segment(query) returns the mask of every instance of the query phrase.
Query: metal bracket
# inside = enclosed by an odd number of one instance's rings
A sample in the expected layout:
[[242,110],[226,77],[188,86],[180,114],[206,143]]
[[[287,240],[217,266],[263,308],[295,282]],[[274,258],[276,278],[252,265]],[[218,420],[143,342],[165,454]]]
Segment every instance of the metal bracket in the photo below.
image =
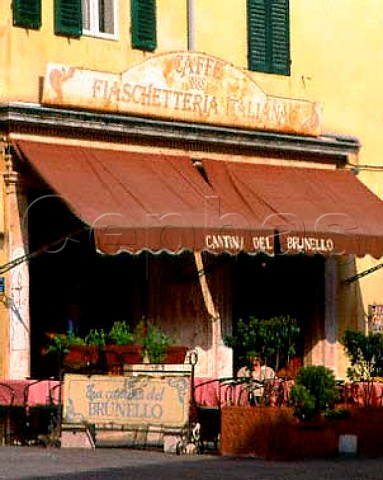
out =
[[355,275],[348,277],[345,278],[342,282],[342,283],[346,283],[349,284],[354,282],[358,280],[363,277],[380,269],[383,268],[383,263],[380,263],[380,264],[365,270]]

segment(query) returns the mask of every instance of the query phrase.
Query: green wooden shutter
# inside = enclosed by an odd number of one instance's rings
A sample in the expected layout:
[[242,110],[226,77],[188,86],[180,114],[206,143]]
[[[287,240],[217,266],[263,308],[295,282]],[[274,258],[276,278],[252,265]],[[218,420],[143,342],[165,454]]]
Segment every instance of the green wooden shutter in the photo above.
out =
[[82,35],[82,13],[81,0],[55,0],[55,34],[67,36],[72,37],[78,37]]
[[157,47],[156,18],[156,0],[132,0],[132,45],[133,48],[150,51],[154,51]]
[[270,62],[272,67],[273,72],[285,75],[290,75],[290,52],[289,29],[289,0],[273,0],[270,4],[270,10],[271,30],[270,34],[271,52]]
[[259,71],[268,72],[268,62],[269,54],[267,51],[268,41],[267,43],[268,32],[266,31],[267,23],[267,6],[266,4],[267,0],[248,0],[247,5],[248,39],[248,59],[249,69],[253,71]]
[[41,26],[41,0],[13,0],[13,24],[14,26],[32,29],[39,29]]
[[289,0],[247,0],[247,6],[248,36],[248,62],[250,70],[271,73],[276,73],[286,75],[290,74],[289,16]]

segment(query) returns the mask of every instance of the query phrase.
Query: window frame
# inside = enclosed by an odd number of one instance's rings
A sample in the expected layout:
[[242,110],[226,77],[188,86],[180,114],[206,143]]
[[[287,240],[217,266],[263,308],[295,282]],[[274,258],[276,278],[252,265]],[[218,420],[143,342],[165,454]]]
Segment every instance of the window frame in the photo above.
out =
[[[98,0],[82,0],[82,6],[83,16],[82,20],[83,30],[83,36],[98,38],[108,39],[113,40],[117,40],[119,36],[118,33],[118,0],[107,0],[112,3],[113,7],[113,21],[114,33],[108,33],[99,31],[99,5]],[[86,8],[85,5],[89,5],[89,12],[90,28],[86,28],[85,17]]]

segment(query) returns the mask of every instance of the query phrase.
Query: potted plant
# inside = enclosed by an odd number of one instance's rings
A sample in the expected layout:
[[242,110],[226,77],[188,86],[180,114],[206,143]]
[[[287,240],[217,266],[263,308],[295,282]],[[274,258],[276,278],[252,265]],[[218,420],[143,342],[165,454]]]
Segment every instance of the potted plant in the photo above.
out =
[[84,338],[76,336],[71,332],[67,334],[53,333],[48,335],[49,342],[43,353],[54,357],[58,371],[73,371],[80,372],[86,368],[86,370],[100,370],[115,374],[123,374],[123,364],[154,363],[183,363],[188,349],[184,346],[173,345],[172,338],[155,325],[142,319],[134,330],[126,321],[115,321],[107,333],[102,329],[91,329]]
[[132,345],[135,340],[135,335],[130,325],[127,324],[126,321],[115,321],[112,326],[107,335],[107,339],[109,344],[118,345]]
[[300,368],[296,377],[294,385],[291,389],[289,402],[293,409],[293,415],[301,422],[307,422],[311,420],[319,421],[322,415],[326,411],[334,408],[335,403],[339,397],[335,376],[332,370],[322,365],[312,365]]
[[137,326],[135,331],[138,344],[141,346],[143,355],[143,361],[150,363],[164,363],[166,359],[168,347],[173,343],[172,338],[161,330],[158,326],[150,322],[148,322],[143,318]]
[[341,341],[351,365],[347,370],[347,375],[350,380],[355,381],[368,381],[372,380],[376,377],[382,376],[383,368],[383,335],[380,333],[374,333],[366,334],[348,329],[344,333]]
[[65,334],[61,333],[47,333],[48,340],[47,344],[42,353],[49,356],[50,360],[55,367],[55,371],[60,371],[80,372],[86,369],[86,371],[98,368],[100,355],[100,349],[105,343],[106,336],[103,329],[91,329],[88,334],[84,337],[74,334],[72,330]]
[[279,459],[283,460],[299,458],[320,457],[333,456],[337,450],[338,433],[334,424],[325,418],[324,413],[333,407],[338,395],[334,373],[329,369],[323,366],[307,366],[299,369],[293,386],[290,393],[290,406],[286,408],[264,407],[259,408],[249,407],[237,407],[230,412],[230,407],[223,409],[222,422],[222,441],[224,449],[247,454],[251,453],[272,460]]
[[59,374],[63,370],[77,371],[86,366],[88,362],[87,356],[84,349],[86,344],[85,340],[81,337],[73,334],[71,331],[66,334],[60,333],[47,333],[48,342],[42,353],[48,356],[51,363],[52,361],[52,369],[56,370]]
[[131,326],[125,321],[115,321],[109,331],[105,336],[105,344],[102,349],[106,368],[109,373],[122,374],[123,365],[126,364],[140,363],[142,357],[141,348],[136,342],[136,336]]
[[379,388],[375,382],[382,378],[383,366],[383,335],[380,333],[371,333],[367,334],[348,329],[344,333],[341,341],[351,364],[347,370],[347,376],[352,383],[347,385],[347,389],[350,394],[348,400],[367,406],[375,405],[381,401],[375,397],[380,397]]

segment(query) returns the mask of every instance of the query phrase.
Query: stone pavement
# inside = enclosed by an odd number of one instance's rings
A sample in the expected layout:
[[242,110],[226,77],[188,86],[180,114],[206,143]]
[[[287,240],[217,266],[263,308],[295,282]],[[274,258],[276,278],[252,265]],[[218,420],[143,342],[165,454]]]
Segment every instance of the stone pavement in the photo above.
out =
[[113,448],[85,449],[67,449],[32,447],[5,447],[0,447],[0,479],[31,479],[100,480],[134,479],[145,480],[173,480],[178,479],[197,480],[252,480],[383,480],[383,459],[339,458],[332,460],[316,460],[296,462],[268,462],[254,458],[230,458],[213,455],[181,456],[166,454],[161,451]]

